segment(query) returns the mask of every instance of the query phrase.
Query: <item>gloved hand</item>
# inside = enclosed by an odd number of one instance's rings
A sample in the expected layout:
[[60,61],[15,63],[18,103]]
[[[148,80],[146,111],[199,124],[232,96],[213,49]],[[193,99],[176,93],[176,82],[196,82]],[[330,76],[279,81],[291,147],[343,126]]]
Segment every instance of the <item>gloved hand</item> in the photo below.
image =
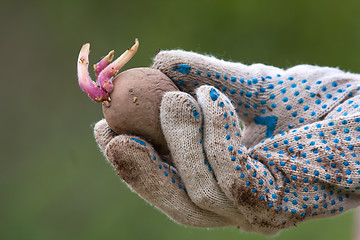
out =
[[[173,79],[180,89],[195,96],[195,88],[207,84],[217,87],[203,86],[196,91],[197,101],[188,94],[180,92],[168,93],[164,96],[161,108],[161,124],[170,149],[174,167],[163,162],[149,144],[135,136],[114,136],[104,120],[95,125],[95,136],[99,145],[122,179],[137,193],[177,222],[188,225],[203,227],[238,226],[245,231],[252,231],[270,235],[308,219],[332,216],[359,205],[359,157],[360,138],[359,91],[360,80],[358,75],[346,73],[336,69],[304,65],[285,70],[258,64],[248,66],[238,63],[231,63],[193,53],[181,51],[165,51],[158,54],[154,60],[154,67],[159,69]],[[245,123],[245,131],[241,131],[240,122]]]

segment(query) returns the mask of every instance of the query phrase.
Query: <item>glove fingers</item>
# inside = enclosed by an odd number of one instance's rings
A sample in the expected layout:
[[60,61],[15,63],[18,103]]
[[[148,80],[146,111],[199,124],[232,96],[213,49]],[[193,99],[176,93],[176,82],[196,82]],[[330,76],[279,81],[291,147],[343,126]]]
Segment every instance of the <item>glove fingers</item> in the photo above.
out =
[[173,161],[183,180],[191,200],[201,208],[211,211],[228,218],[232,220],[233,224],[245,231],[254,231],[249,223],[235,206],[233,202],[225,195],[218,185],[214,174],[205,156],[202,143],[202,134],[201,130],[202,124],[202,115],[201,110],[196,101],[189,94],[181,92],[169,92],[164,95],[160,110],[161,125],[171,153]]
[[202,86],[197,91],[198,101],[203,111],[204,119],[204,147],[210,163],[214,171],[219,184],[225,194],[237,204],[252,224],[256,225],[263,228],[281,225],[286,225],[286,219],[280,217],[276,217],[272,211],[271,207],[275,205],[281,198],[283,187],[280,174],[271,172],[260,162],[250,156],[247,149],[239,143],[242,136],[238,118],[234,112],[234,108],[229,101],[227,97],[212,87],[208,86]]
[[[172,50],[168,51],[162,51],[157,54],[154,59],[154,63],[152,67],[160,70],[174,80],[175,84],[183,91],[193,93],[195,94],[195,89],[200,86],[205,84],[215,86],[225,92],[230,94],[233,97],[239,97],[239,87],[244,90],[252,90],[254,93],[258,85],[266,76],[280,74],[284,72],[284,70],[274,67],[261,64],[255,64],[248,66],[241,63],[228,62],[223,60],[216,59],[215,57],[207,56],[192,52],[188,52],[180,50]],[[246,99],[245,93],[243,97],[243,99]]]
[[279,74],[283,74],[284,70],[274,67],[268,66],[261,64],[254,64],[249,66],[239,63],[228,62],[211,57],[202,55],[192,52],[188,52],[180,50],[173,50],[169,51],[162,51],[155,56],[153,67],[161,71],[171,78],[180,90],[195,95],[195,89],[203,85],[211,85],[228,95],[232,103],[234,103],[237,109],[242,112],[241,118],[247,123],[253,122],[254,115],[260,113],[259,108],[254,107],[261,105],[260,100],[265,100],[269,94],[268,90],[264,91],[263,84],[270,78]]
[[102,152],[104,153],[107,145],[117,134],[113,131],[110,128],[105,119],[103,119],[101,120],[95,124],[94,130],[94,134],[96,141],[98,144]]
[[126,183],[131,189],[147,201],[162,211],[175,221],[179,223],[191,226],[204,227],[215,227],[226,226],[230,224],[227,220],[211,212],[202,209],[196,206],[189,198],[184,185],[176,169],[163,162],[150,145],[137,137],[119,135],[109,142],[105,150],[105,154],[114,167],[117,173]]

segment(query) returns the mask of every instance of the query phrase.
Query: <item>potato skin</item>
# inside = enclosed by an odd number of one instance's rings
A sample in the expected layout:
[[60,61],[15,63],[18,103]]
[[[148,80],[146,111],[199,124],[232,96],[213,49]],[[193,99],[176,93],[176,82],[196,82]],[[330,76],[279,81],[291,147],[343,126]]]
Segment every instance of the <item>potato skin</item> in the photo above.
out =
[[169,91],[179,91],[175,84],[163,73],[159,70],[150,68],[133,68],[125,71],[119,74],[113,81],[114,87],[113,91],[110,95],[111,98],[110,107],[102,106],[103,113],[106,120],[110,127],[118,134],[123,134],[136,135],[143,138],[152,144],[159,154],[169,154],[166,141],[161,129],[160,120],[160,106],[163,95]]

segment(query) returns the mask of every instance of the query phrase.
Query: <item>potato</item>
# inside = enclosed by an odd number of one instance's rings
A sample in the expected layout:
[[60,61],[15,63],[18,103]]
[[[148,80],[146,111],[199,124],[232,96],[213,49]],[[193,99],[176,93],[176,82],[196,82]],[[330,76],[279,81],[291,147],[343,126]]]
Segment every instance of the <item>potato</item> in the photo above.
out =
[[89,64],[90,44],[88,43],[83,45],[80,51],[77,62],[78,82],[81,89],[94,101],[103,103],[103,113],[107,122],[113,131],[119,134],[124,134],[135,135],[143,138],[152,144],[157,152],[165,158],[168,157],[169,152],[166,141],[162,132],[159,118],[160,112],[160,106],[163,94],[168,91],[179,91],[174,82],[159,70],[148,68],[137,68],[128,70],[118,74],[120,69],[132,58],[137,51],[139,44],[138,39],[134,39],[136,43],[113,62],[114,51],[111,51],[96,64],[94,66],[97,82],[92,81],[88,69]]
[[159,154],[164,155],[169,153],[166,141],[162,132],[159,118],[161,101],[164,94],[169,91],[179,91],[173,81],[160,71],[152,68],[134,68],[120,73],[113,81],[114,88],[110,95],[111,101],[108,107],[103,103],[103,113],[107,122],[113,131],[119,134],[124,134],[135,135],[143,138],[152,144]]

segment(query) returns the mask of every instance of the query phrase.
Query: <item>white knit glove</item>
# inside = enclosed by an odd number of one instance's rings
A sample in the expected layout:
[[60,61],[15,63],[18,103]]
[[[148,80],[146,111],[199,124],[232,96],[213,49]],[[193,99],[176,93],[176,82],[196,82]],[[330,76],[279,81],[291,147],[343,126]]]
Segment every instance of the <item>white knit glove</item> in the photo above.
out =
[[[162,161],[149,144],[135,136],[115,136],[109,129],[105,121],[100,121],[95,128],[95,136],[99,145],[122,179],[137,193],[177,222],[192,226],[206,227],[237,226],[244,230],[270,235],[309,219],[333,216],[359,205],[360,147],[360,98],[358,92],[360,84],[359,75],[345,73],[336,69],[304,65],[285,70],[258,64],[248,66],[238,63],[231,63],[193,53],[181,51],[165,51],[158,54],[154,60],[154,66],[172,78],[180,89],[195,96],[195,89],[201,85],[208,84],[217,87],[206,86],[200,87],[196,92],[197,101],[184,92],[167,93],[163,98],[160,117],[163,131],[168,143],[174,167]],[[245,130],[241,132],[240,121],[245,123]]]

